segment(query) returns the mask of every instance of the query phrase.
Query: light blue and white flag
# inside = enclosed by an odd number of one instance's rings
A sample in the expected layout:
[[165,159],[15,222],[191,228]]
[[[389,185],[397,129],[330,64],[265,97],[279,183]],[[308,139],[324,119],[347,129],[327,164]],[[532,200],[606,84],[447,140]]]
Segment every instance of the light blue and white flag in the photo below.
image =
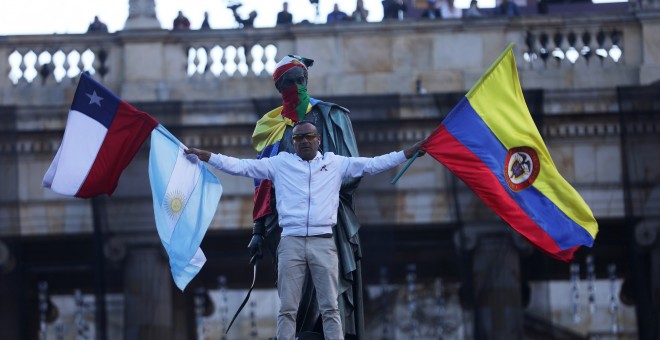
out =
[[149,175],[152,192],[155,220],[159,236],[169,257],[172,275],[176,285],[182,291],[200,270],[207,260],[199,246],[213,218],[222,193],[222,187],[217,177],[198,159],[185,154],[186,147],[160,124],[151,132],[151,146],[149,162]]

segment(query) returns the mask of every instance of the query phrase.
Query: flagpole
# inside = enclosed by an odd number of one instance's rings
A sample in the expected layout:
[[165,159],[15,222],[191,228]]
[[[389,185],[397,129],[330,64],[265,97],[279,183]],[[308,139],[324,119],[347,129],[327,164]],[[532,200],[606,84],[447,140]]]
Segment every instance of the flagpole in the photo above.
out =
[[104,237],[103,232],[104,226],[107,222],[106,207],[106,198],[97,196],[91,198],[90,202],[92,208],[94,244],[95,290],[95,315],[96,339],[103,340],[107,339],[107,322],[106,299],[105,255],[103,251],[104,241]]
[[417,150],[414,155],[410,158],[406,164],[399,172],[391,182],[392,185],[396,184],[396,183],[403,174],[410,166],[413,162],[420,154],[421,150]]

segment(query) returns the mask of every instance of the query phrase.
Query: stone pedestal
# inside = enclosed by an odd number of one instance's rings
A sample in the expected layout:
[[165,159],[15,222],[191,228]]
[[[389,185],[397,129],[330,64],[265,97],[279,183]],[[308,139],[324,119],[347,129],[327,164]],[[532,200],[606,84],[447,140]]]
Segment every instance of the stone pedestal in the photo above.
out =
[[167,260],[158,247],[154,246],[130,247],[127,256],[125,264],[124,290],[125,318],[125,339],[161,340],[174,339],[174,330],[172,300],[172,280]]
[[21,334],[21,317],[23,292],[21,282],[21,276],[15,268],[15,260],[8,245],[4,242],[0,240],[0,339],[22,339],[26,337],[26,334]]
[[[635,228],[635,238],[638,245],[642,247],[642,250],[648,252],[649,260],[649,268],[641,269],[644,271],[648,270],[649,281],[648,285],[650,289],[650,303],[643,307],[648,313],[644,321],[649,329],[641,331],[652,333],[651,329],[653,324],[657,325],[660,324],[660,219],[652,219],[642,220]],[[638,300],[637,304],[642,303]],[[644,327],[642,324],[640,327]]]
[[652,293],[653,305],[658,316],[656,324],[660,326],[660,245],[657,244],[651,251],[651,277]]
[[160,23],[156,17],[155,8],[155,0],[129,0],[129,13],[124,30],[147,29],[157,29],[161,28]]
[[519,253],[531,251],[531,246],[514,234],[506,224],[493,224],[491,225],[465,226],[463,238],[465,249],[472,252],[472,290],[475,312],[475,320],[474,337],[480,339],[523,339],[523,312]]
[[660,19],[657,14],[660,9],[660,1],[645,1],[644,9],[637,15],[642,25],[642,30],[643,62],[640,66],[640,85],[647,85],[652,84],[657,81],[660,74],[660,44],[658,44],[660,37]]
[[519,260],[517,251],[506,237],[488,237],[480,240],[480,244],[474,252],[473,273],[476,297],[477,299],[475,333],[491,339],[521,339],[523,334],[523,315],[522,310]]

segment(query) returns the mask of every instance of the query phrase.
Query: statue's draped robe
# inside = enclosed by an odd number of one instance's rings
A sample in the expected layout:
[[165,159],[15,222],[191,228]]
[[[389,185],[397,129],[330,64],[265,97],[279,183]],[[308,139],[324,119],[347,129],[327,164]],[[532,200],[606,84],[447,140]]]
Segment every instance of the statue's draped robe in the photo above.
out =
[[[342,182],[336,227],[333,231],[339,258],[339,307],[346,339],[364,339],[363,296],[360,262],[362,256],[358,232],[360,226],[354,208],[353,195],[359,184],[360,178],[347,178]],[[321,152],[332,152],[339,155],[357,157],[358,153],[354,134],[347,110],[335,104],[312,100],[311,109],[303,120],[312,122],[321,134]],[[306,277],[301,301],[297,316],[297,332],[311,331],[322,334],[322,323],[311,278],[308,272]],[[278,224],[274,189],[270,188],[270,213],[264,215],[263,208],[257,207],[258,203],[255,196],[255,216],[257,210],[262,209],[256,223],[266,224],[266,242],[275,261],[275,269],[277,266],[276,249],[280,239],[281,229]],[[295,152],[292,143],[292,128],[290,120],[286,123],[282,134],[282,127],[261,129],[259,136],[255,137],[260,124],[264,121],[265,116],[257,124],[253,141],[256,147],[256,140],[271,136],[270,141],[277,140],[271,135],[277,133],[281,135],[277,152]],[[270,118],[279,118],[272,114]]]

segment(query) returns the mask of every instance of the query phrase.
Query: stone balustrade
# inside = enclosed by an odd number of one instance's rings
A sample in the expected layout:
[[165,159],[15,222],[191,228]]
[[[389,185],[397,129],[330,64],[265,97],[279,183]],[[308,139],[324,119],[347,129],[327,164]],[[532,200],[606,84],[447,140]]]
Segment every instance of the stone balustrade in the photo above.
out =
[[[279,104],[271,78],[275,63],[284,53],[295,53],[316,59],[310,71],[310,94],[334,101],[350,109],[362,155],[369,156],[406,146],[430,133],[458,100],[477,80],[510,42],[516,43],[514,50],[521,80],[532,113],[546,115],[540,129],[561,173],[578,189],[599,217],[622,217],[621,168],[607,165],[620,163],[617,87],[645,85],[660,79],[660,13],[649,12],[604,16],[493,18],[458,20],[298,26],[286,28],[173,32],[162,30],[129,30],[106,35],[0,36],[0,132],[1,183],[0,206],[0,235],[89,232],[91,228],[91,207],[86,200],[66,199],[40,187],[41,180],[58,147],[79,72],[87,71],[122,99],[153,115],[186,144],[243,157],[254,157],[249,138],[257,117]],[[360,191],[360,219],[366,224],[397,223],[443,224],[453,219],[447,171],[428,157],[417,161],[397,187],[383,187],[394,175],[394,171],[363,180]],[[151,201],[147,175],[147,144],[125,172],[107,209],[113,217],[109,229],[119,231],[151,230]],[[244,228],[251,225],[252,191],[250,179],[234,179],[219,173],[225,192],[212,229]],[[489,216],[493,215],[466,188],[460,187],[466,216]]]
[[56,90],[75,86],[75,77],[82,71],[88,71],[127,101],[202,100],[261,98],[274,96],[274,89],[269,80],[277,60],[286,53],[295,53],[316,59],[309,86],[317,96],[367,94],[464,91],[469,89],[510,42],[516,43],[515,50],[523,88],[566,89],[593,89],[652,83],[660,78],[660,52],[657,47],[660,24],[660,15],[655,11],[615,15],[538,16],[514,18],[486,18],[475,20],[413,21],[333,25],[315,25],[278,28],[173,32],[162,30],[129,30],[107,35],[55,35],[3,37],[0,41],[0,87],[4,94],[0,101],[4,105],[42,105],[66,103],[70,92]]

